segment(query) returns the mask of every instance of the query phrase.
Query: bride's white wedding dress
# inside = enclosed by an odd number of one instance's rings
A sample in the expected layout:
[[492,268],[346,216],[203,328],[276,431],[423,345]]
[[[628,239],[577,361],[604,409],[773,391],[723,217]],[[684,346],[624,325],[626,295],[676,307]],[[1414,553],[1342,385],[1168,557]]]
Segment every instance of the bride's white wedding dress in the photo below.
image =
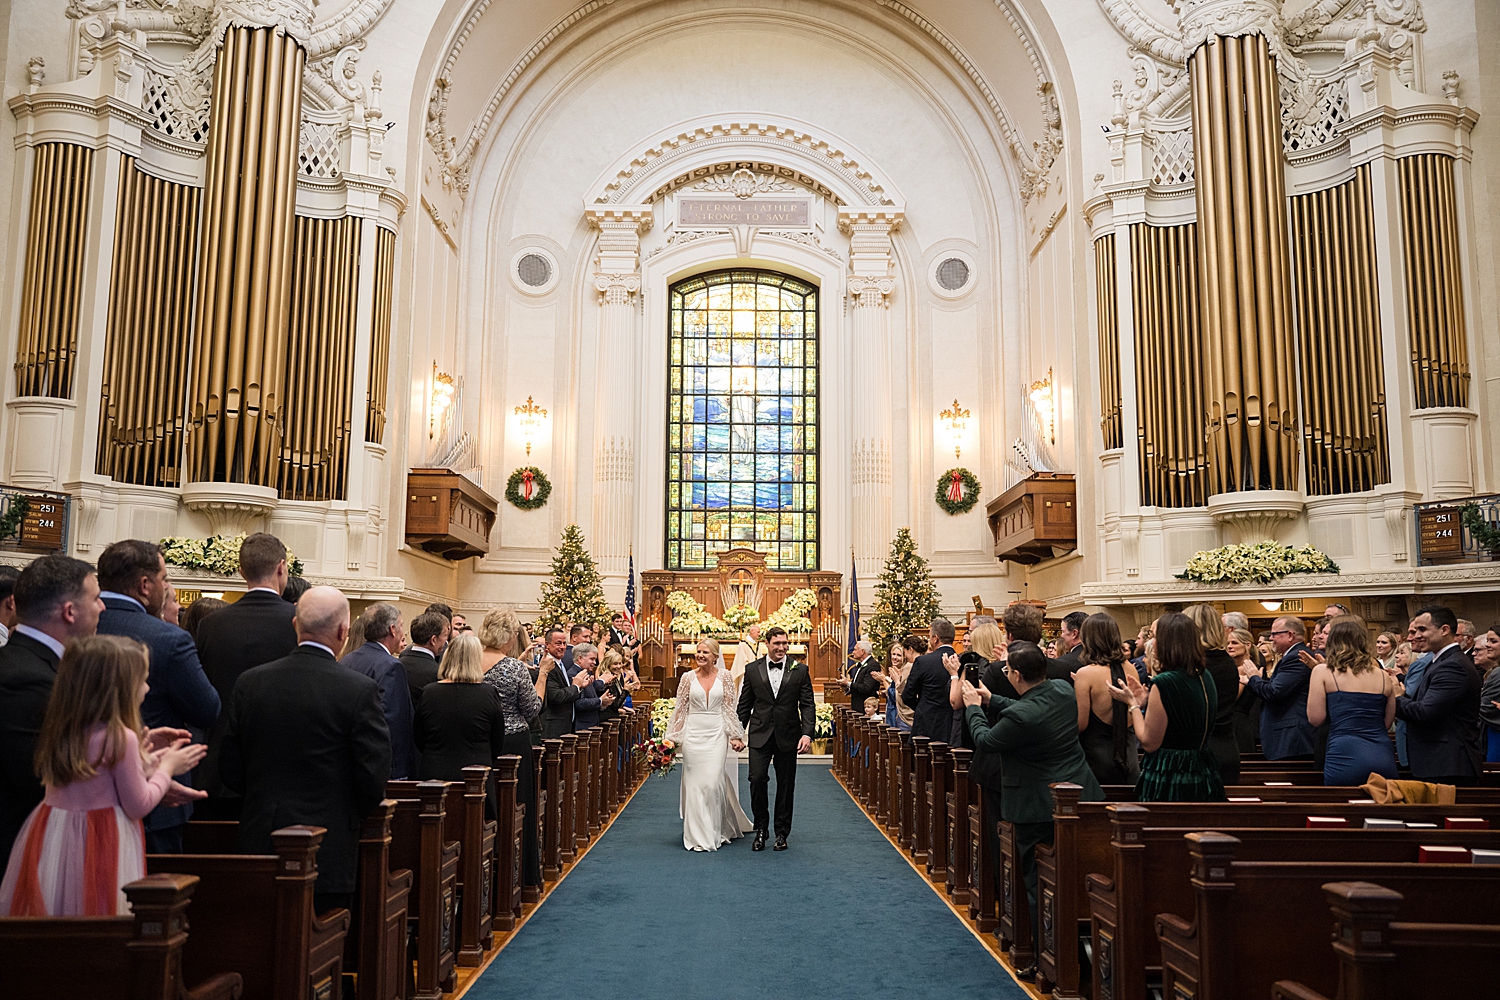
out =
[[737,717],[735,686],[729,671],[720,665],[710,688],[706,693],[695,670],[681,677],[676,704],[666,737],[681,747],[682,772],[680,805],[685,849],[712,852],[728,841],[740,838],[754,827],[738,800],[738,759],[729,756],[729,740],[746,740],[746,734]]

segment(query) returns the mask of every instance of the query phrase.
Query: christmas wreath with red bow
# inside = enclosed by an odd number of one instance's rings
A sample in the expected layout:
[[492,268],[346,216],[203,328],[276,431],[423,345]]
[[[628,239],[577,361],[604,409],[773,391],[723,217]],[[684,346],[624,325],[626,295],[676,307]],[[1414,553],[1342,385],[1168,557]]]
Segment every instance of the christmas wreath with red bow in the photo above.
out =
[[529,466],[516,469],[508,479],[505,495],[506,500],[522,510],[536,509],[545,505],[550,494],[551,484],[539,468]]
[[960,515],[968,512],[977,504],[981,490],[981,484],[967,468],[956,467],[948,470],[940,477],[936,486],[935,497],[937,504],[950,515]]

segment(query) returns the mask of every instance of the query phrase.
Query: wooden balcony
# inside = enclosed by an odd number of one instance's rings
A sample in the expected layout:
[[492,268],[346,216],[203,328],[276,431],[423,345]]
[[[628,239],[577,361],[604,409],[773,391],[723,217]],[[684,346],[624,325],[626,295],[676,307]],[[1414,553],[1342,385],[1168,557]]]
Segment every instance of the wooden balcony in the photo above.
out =
[[987,505],[986,510],[995,545],[996,559],[1030,565],[1067,553],[1077,547],[1076,491],[1073,474],[1037,473],[1009,489]]
[[471,480],[448,469],[418,468],[410,471],[408,478],[405,536],[407,544],[455,561],[485,554],[489,549],[489,537],[497,515],[497,502]]

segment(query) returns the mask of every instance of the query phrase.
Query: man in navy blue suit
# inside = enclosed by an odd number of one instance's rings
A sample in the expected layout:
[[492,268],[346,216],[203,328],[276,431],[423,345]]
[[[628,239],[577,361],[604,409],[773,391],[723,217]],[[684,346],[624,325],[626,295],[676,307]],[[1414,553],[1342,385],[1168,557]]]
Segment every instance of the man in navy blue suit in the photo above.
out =
[[1451,609],[1439,606],[1423,608],[1412,621],[1413,650],[1432,654],[1432,660],[1408,689],[1397,688],[1396,717],[1406,721],[1407,749],[1412,777],[1422,781],[1456,785],[1476,785],[1482,768],[1479,722],[1479,694],[1482,682],[1474,665],[1457,640],[1458,622]]
[[1250,676],[1245,686],[1265,701],[1261,716],[1261,742],[1267,760],[1314,759],[1314,728],[1307,719],[1307,701],[1311,668],[1302,662],[1300,655],[1306,648],[1306,626],[1296,617],[1282,617],[1275,620],[1270,636],[1279,658],[1272,678]]
[[391,780],[414,778],[418,772],[413,729],[414,710],[406,670],[395,654],[403,648],[404,642],[401,611],[391,604],[378,603],[367,608],[362,615],[364,644],[345,655],[340,663],[374,679],[379,687],[383,712],[388,726],[391,746]]
[[[146,645],[150,651],[149,690],[141,707],[142,722],[149,728],[167,727],[180,730],[190,726],[205,731],[212,727],[220,714],[220,697],[201,666],[194,642],[187,632],[158,618],[168,592],[167,571],[159,546],[149,541],[129,539],[111,543],[98,558],[98,576],[104,608],[98,622],[98,633],[130,637]],[[174,806],[159,806],[144,819],[147,853],[183,854],[183,836],[194,809],[191,802]],[[182,776],[181,783],[191,787],[191,774]]]

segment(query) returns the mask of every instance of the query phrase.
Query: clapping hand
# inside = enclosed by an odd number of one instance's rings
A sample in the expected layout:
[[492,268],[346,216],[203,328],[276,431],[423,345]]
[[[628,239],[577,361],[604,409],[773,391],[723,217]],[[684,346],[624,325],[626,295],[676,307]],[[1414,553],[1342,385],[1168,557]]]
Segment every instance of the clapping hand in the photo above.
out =
[[1310,650],[1305,648],[1299,651],[1299,660],[1306,666],[1311,668],[1322,662],[1323,658],[1321,654],[1316,654]]
[[208,798],[207,791],[190,788],[172,779],[159,805],[169,808],[180,806],[191,802]]
[[157,727],[159,728],[145,730],[143,740],[146,752],[151,754],[171,746],[174,741],[191,739],[192,735],[188,730],[169,727]]
[[610,706],[614,703],[615,699],[613,692],[609,691],[605,691],[601,696],[601,705],[606,708]]
[[957,677],[961,669],[961,662],[956,654],[948,653],[943,656],[942,662],[944,667],[950,675],[950,677]]
[[573,685],[580,688],[586,687],[593,682],[593,677],[587,668],[582,668],[576,673],[572,681]]
[[1138,708],[1145,702],[1147,695],[1146,689],[1137,677],[1126,673],[1124,686],[1118,685],[1112,682],[1109,686],[1110,694],[1114,699]]
[[983,697],[979,690],[966,680],[962,681],[962,698],[963,704],[967,707],[978,707],[982,705],[983,701]]
[[192,769],[203,758],[207,751],[206,744],[191,744],[190,736],[173,740],[169,745],[149,754],[149,760],[154,767],[167,769],[169,774],[174,776],[183,774]]

